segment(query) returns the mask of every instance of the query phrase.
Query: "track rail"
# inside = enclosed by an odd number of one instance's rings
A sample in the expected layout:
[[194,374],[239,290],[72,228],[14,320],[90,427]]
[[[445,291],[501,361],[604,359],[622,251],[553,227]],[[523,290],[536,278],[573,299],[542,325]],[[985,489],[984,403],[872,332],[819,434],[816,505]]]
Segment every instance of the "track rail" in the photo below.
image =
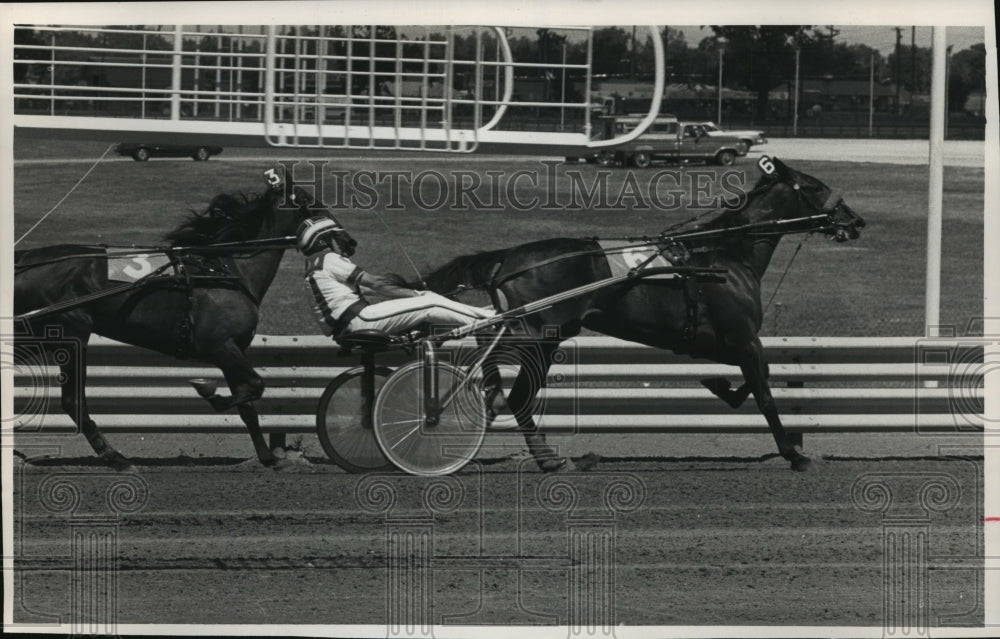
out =
[[[772,388],[785,424],[793,432],[858,432],[963,433],[983,430],[983,349],[975,340],[900,338],[764,338],[764,345],[771,367]],[[567,341],[557,355],[543,397],[540,425],[551,432],[608,432],[683,433],[768,432],[751,399],[735,412],[701,386],[699,379],[723,376],[740,383],[738,368],[683,357],[610,338],[586,337]],[[89,345],[88,397],[95,420],[108,431],[182,433],[192,432],[243,433],[244,428],[236,414],[213,414],[185,381],[194,377],[220,378],[217,370],[96,337]],[[258,337],[249,354],[269,386],[259,404],[264,430],[274,433],[309,433],[315,429],[314,411],[324,386],[344,369],[357,365],[356,356],[338,356],[337,347],[322,337]],[[43,362],[31,339],[16,342],[22,361],[15,383],[15,430],[30,432],[65,432],[75,427],[59,409],[57,370]],[[449,342],[453,358],[472,360],[472,341]],[[385,354],[384,363],[393,367],[406,361],[404,354]],[[513,416],[501,415],[497,425],[513,424]],[[514,368],[503,368],[504,376],[512,378]]]

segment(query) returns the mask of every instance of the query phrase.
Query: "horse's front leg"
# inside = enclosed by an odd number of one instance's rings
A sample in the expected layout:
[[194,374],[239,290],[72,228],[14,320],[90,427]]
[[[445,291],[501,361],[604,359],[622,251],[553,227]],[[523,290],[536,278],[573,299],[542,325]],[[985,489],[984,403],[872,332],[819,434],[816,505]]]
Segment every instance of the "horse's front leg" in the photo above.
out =
[[[746,381],[736,389],[732,389],[731,382],[725,378],[719,377],[717,378],[707,378],[700,380],[701,384],[726,403],[732,408],[736,409],[741,406],[751,393],[751,385]],[[764,363],[765,379],[769,379],[769,368],[766,362]]]
[[741,367],[746,383],[754,395],[758,408],[767,421],[780,453],[782,457],[791,462],[791,469],[798,471],[806,471],[812,461],[796,449],[789,438],[781,422],[767,379],[767,366],[763,356],[763,348],[758,338],[750,346],[745,363]]
[[205,359],[215,364],[223,373],[232,395],[228,397],[217,395],[215,383],[205,380],[189,380],[200,395],[208,401],[216,411],[227,410],[235,406],[248,430],[259,461],[266,466],[273,466],[277,461],[267,444],[263,435],[258,413],[251,403],[261,397],[265,386],[263,380],[249,363],[241,349],[230,339],[205,355]]

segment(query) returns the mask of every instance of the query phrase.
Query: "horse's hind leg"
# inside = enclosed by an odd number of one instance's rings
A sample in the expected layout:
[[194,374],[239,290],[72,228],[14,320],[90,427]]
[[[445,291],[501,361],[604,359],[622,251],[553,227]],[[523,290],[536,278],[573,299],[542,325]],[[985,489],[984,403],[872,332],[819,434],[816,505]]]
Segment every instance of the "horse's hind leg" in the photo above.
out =
[[123,471],[132,467],[131,462],[108,443],[89,414],[86,398],[86,384],[87,348],[86,343],[90,336],[86,336],[81,341],[79,349],[75,354],[71,348],[69,358],[59,366],[62,375],[61,404],[63,409],[77,425],[99,458],[116,470]]
[[[497,361],[497,349],[482,364],[484,398],[487,411],[487,425],[492,424],[499,414],[505,399],[503,393],[503,385],[500,371]],[[481,349],[490,341],[482,337],[477,337],[477,342]]]
[[249,363],[242,350],[231,340],[227,340],[204,357],[220,368],[232,393],[230,398],[214,397],[206,397],[216,410],[225,410],[233,406],[237,407],[240,416],[247,428],[259,461],[266,466],[274,465],[277,460],[270,450],[263,435],[258,413],[251,403],[262,396],[264,388],[264,382]]
[[746,363],[741,366],[744,376],[754,395],[758,408],[767,421],[782,457],[791,462],[792,470],[802,471],[807,470],[811,462],[809,458],[797,451],[788,436],[782,424],[770,389],[767,380],[766,364],[763,358],[763,348],[758,340],[752,347],[749,357]]
[[566,463],[566,458],[559,456],[554,448],[547,443],[545,435],[539,432],[533,417],[533,404],[538,393],[544,385],[553,354],[558,347],[558,342],[537,342],[537,353],[528,352],[525,347],[516,348],[522,366],[508,396],[507,402],[518,423],[519,430],[523,432],[529,450],[543,472],[551,472],[561,469]]

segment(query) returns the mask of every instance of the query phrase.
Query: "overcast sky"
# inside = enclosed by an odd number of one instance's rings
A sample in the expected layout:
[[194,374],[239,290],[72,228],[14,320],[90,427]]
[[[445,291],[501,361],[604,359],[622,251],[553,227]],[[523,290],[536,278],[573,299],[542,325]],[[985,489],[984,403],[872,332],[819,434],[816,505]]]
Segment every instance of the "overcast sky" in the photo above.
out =
[[[835,41],[851,44],[865,44],[877,49],[885,56],[891,53],[895,46],[896,37],[894,27],[898,26],[903,28],[901,44],[909,46],[911,39],[911,27],[900,23],[899,25],[860,26],[856,25],[834,26],[840,32]],[[947,42],[954,45],[953,52],[965,49],[974,44],[985,42],[985,30],[981,27],[948,27],[947,32]],[[711,35],[711,28],[696,26],[674,26],[685,33],[685,39],[689,45],[695,45],[703,38]],[[917,26],[916,33],[916,46],[930,48],[932,35],[930,26]]]

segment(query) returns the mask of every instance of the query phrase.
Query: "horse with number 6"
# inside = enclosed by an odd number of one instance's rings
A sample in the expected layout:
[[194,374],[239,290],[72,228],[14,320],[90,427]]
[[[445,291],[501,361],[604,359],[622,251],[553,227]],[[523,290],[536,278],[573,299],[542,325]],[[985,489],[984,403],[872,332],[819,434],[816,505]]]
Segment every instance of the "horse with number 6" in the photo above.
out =
[[[294,243],[294,233],[302,221],[316,215],[331,215],[328,207],[271,169],[264,173],[269,185],[262,194],[219,194],[203,212],[194,212],[167,235],[168,247],[119,252],[100,245],[57,245],[19,251],[15,254],[14,311],[30,337],[43,336],[54,326],[62,339],[79,340],[68,361],[58,361],[61,372],[61,403],[97,454],[106,464],[123,471],[131,466],[129,460],[109,444],[88,412],[85,392],[87,343],[92,333],[177,357],[212,363],[222,371],[232,396],[217,395],[212,382],[193,380],[197,390],[217,412],[236,407],[251,437],[259,461],[272,467],[278,461],[264,439],[253,401],[262,396],[265,384],[244,355],[257,329],[260,304],[275,276],[285,249]],[[356,243],[345,231],[335,235],[346,255],[352,254]]]
[[[795,448],[783,426],[768,384],[768,368],[758,334],[762,323],[761,281],[781,236],[793,232],[820,232],[840,242],[858,238],[865,222],[821,181],[791,168],[777,158],[762,157],[758,163],[762,175],[739,208],[726,210],[708,220],[700,219],[669,229],[648,244],[654,252],[676,246],[689,266],[725,269],[724,281],[715,283],[639,278],[561,303],[523,319],[529,349],[522,338],[513,353],[521,368],[505,400],[542,471],[556,471],[566,463],[547,442],[534,421],[532,407],[560,342],[578,334],[583,327],[611,336],[740,367],[745,382],[734,390],[726,379],[706,379],[701,383],[735,409],[752,393],[782,455],[794,470],[805,470],[811,461]],[[514,307],[611,276],[608,256],[595,239],[544,239],[511,248],[457,257],[423,278],[430,289],[443,293],[469,288],[484,288]],[[495,361],[484,364],[484,386],[498,389],[501,379]]]

